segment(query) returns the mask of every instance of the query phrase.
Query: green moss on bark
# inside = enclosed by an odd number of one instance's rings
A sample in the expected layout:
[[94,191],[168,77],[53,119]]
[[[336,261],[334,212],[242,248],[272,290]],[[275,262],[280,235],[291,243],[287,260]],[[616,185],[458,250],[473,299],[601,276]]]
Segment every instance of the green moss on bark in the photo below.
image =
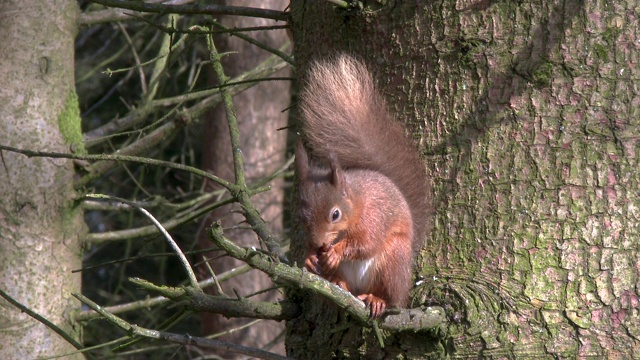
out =
[[58,118],[59,129],[65,142],[70,145],[72,151],[79,154],[86,154],[86,150],[83,143],[83,137],[81,127],[81,122],[78,99],[77,95],[74,90],[71,90],[66,98],[64,107]]

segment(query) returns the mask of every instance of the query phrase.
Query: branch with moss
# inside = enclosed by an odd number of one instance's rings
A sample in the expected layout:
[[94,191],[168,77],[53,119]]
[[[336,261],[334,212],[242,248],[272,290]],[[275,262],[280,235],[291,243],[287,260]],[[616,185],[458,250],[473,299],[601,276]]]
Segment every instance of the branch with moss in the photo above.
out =
[[[362,326],[373,326],[369,313],[363,302],[341,288],[314,274],[300,268],[290,266],[281,262],[276,263],[266,253],[253,249],[248,249],[240,247],[224,237],[220,224],[216,223],[209,230],[209,234],[214,243],[232,257],[245,262],[248,266],[220,274],[216,280],[221,282],[247,271],[249,267],[257,269],[265,273],[278,283],[283,283],[327,298],[351,315],[353,319]],[[214,312],[233,317],[244,317],[277,320],[289,320],[299,316],[301,310],[298,305],[287,301],[271,303],[251,301],[245,298],[233,299],[226,296],[217,296],[207,295],[191,287],[174,287],[158,286],[140,279],[129,280],[148,291],[157,293],[162,296],[104,309],[115,314],[173,301],[177,302],[193,310]],[[381,321],[380,328],[393,331],[422,331],[445,330],[447,322],[443,309],[439,307],[429,307],[412,309],[388,309]],[[87,311],[76,313],[73,317],[82,321],[98,316]],[[199,287],[212,286],[217,282],[212,278],[199,283]]]
[[[348,292],[321,277],[311,273],[302,268],[292,267],[281,262],[276,263],[266,254],[258,250],[244,248],[237,245],[225,238],[222,228],[219,223],[214,223],[209,230],[210,237],[214,243],[232,257],[242,261],[270,276],[274,282],[287,284],[325,297],[347,312],[362,326],[373,326],[368,310],[362,301],[358,299]],[[395,309],[387,310],[381,321],[380,328],[388,330],[401,331],[432,331],[436,329],[444,330],[447,324],[444,309],[437,307],[428,307],[424,309]]]

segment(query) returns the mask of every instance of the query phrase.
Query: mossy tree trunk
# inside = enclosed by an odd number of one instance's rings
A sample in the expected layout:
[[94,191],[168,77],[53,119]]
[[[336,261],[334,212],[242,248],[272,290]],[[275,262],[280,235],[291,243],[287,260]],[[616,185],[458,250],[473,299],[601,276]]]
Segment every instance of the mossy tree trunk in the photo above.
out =
[[381,350],[369,332],[346,326],[340,331],[333,331],[344,318],[321,301],[308,301],[305,318],[289,323],[288,354],[305,358],[367,354],[367,358],[396,355],[415,356],[523,357],[537,355],[552,357],[579,356],[638,358],[640,354],[638,239],[640,228],[639,166],[640,158],[640,44],[637,1],[603,2],[525,0],[516,2],[447,0],[438,2],[394,1],[386,5],[365,1],[365,12],[336,10],[329,2],[292,1],[292,29],[299,72],[304,70],[310,60],[344,50],[362,57],[372,68],[395,116],[419,139],[434,189],[435,225],[418,260],[417,272],[424,281],[415,289],[413,306],[439,304],[448,309],[451,319],[447,334],[439,334],[430,341],[425,335],[399,334],[385,338],[387,347]]
[[[69,312],[81,304],[70,296],[72,292],[80,292],[80,275],[70,273],[81,266],[81,239],[84,229],[82,213],[74,207],[75,194],[72,187],[74,171],[71,160],[28,157],[5,151],[1,154],[0,179],[0,288],[16,300],[49,320],[73,337],[79,338],[79,330],[68,319]],[[72,0],[59,1],[23,0],[17,1],[5,1],[0,5],[4,34],[0,44],[0,80],[0,144],[33,150],[67,152],[81,148],[71,144],[81,139],[79,113],[74,87],[74,39],[76,32],[77,3]],[[54,332],[2,299],[0,315],[0,359],[27,359],[71,352],[76,349]]]

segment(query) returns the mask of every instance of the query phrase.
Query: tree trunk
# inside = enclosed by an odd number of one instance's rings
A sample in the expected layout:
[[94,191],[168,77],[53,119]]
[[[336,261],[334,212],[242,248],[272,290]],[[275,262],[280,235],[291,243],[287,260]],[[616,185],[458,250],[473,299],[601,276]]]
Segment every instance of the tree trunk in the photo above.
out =
[[[72,187],[74,171],[72,161],[60,159],[32,158],[5,151],[1,154],[0,179],[0,288],[16,300],[55,324],[74,338],[78,338],[79,330],[68,318],[69,312],[80,304],[71,297],[70,292],[80,292],[80,275],[70,271],[81,267],[81,241],[84,230],[82,212],[74,206],[75,194]],[[76,32],[77,5],[75,1],[4,1],[0,7],[3,20],[4,35],[0,43],[0,78],[3,82],[0,88],[0,144],[43,151],[69,152],[76,139],[81,139],[78,107],[74,87],[74,39]],[[59,335],[4,300],[0,300],[2,308],[0,338],[0,359],[27,359],[66,353],[76,349]],[[75,143],[74,150],[82,148]]]
[[[440,304],[449,310],[450,320],[447,334],[430,340],[421,334],[404,333],[385,337],[386,348],[381,349],[369,331],[345,326],[346,330],[332,331],[344,317],[316,298],[306,303],[305,319],[289,322],[287,349],[291,356],[305,358],[342,357],[357,354],[370,358],[402,354],[409,357],[442,356],[523,358],[527,356],[619,358],[639,358],[638,232],[640,228],[639,165],[639,50],[637,2],[527,1],[510,2],[447,0],[440,2],[391,2],[387,5],[365,1],[366,12],[337,10],[330,2],[292,1],[292,28],[299,71],[303,71],[311,59],[345,50],[364,59],[373,71],[394,115],[407,126],[426,152],[425,163],[433,183],[436,212],[433,229],[418,260],[416,271],[423,281],[414,289],[413,306]],[[297,261],[301,264],[301,245],[297,242]]]

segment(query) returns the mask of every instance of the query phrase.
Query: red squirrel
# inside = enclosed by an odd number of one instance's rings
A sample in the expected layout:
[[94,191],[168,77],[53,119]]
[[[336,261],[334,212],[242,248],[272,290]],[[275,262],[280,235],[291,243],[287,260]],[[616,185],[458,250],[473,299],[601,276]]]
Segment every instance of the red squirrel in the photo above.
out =
[[412,284],[412,269],[414,252],[421,243],[429,216],[426,174],[416,149],[400,124],[391,118],[384,100],[375,87],[372,76],[363,63],[347,55],[341,55],[334,59],[313,64],[308,72],[300,97],[301,131],[314,159],[324,160],[328,167],[310,163],[308,153],[300,140],[296,147],[296,166],[299,179],[299,216],[309,240],[305,265],[308,270],[326,278],[363,300],[374,318],[379,318],[388,306],[403,307],[407,305]]

